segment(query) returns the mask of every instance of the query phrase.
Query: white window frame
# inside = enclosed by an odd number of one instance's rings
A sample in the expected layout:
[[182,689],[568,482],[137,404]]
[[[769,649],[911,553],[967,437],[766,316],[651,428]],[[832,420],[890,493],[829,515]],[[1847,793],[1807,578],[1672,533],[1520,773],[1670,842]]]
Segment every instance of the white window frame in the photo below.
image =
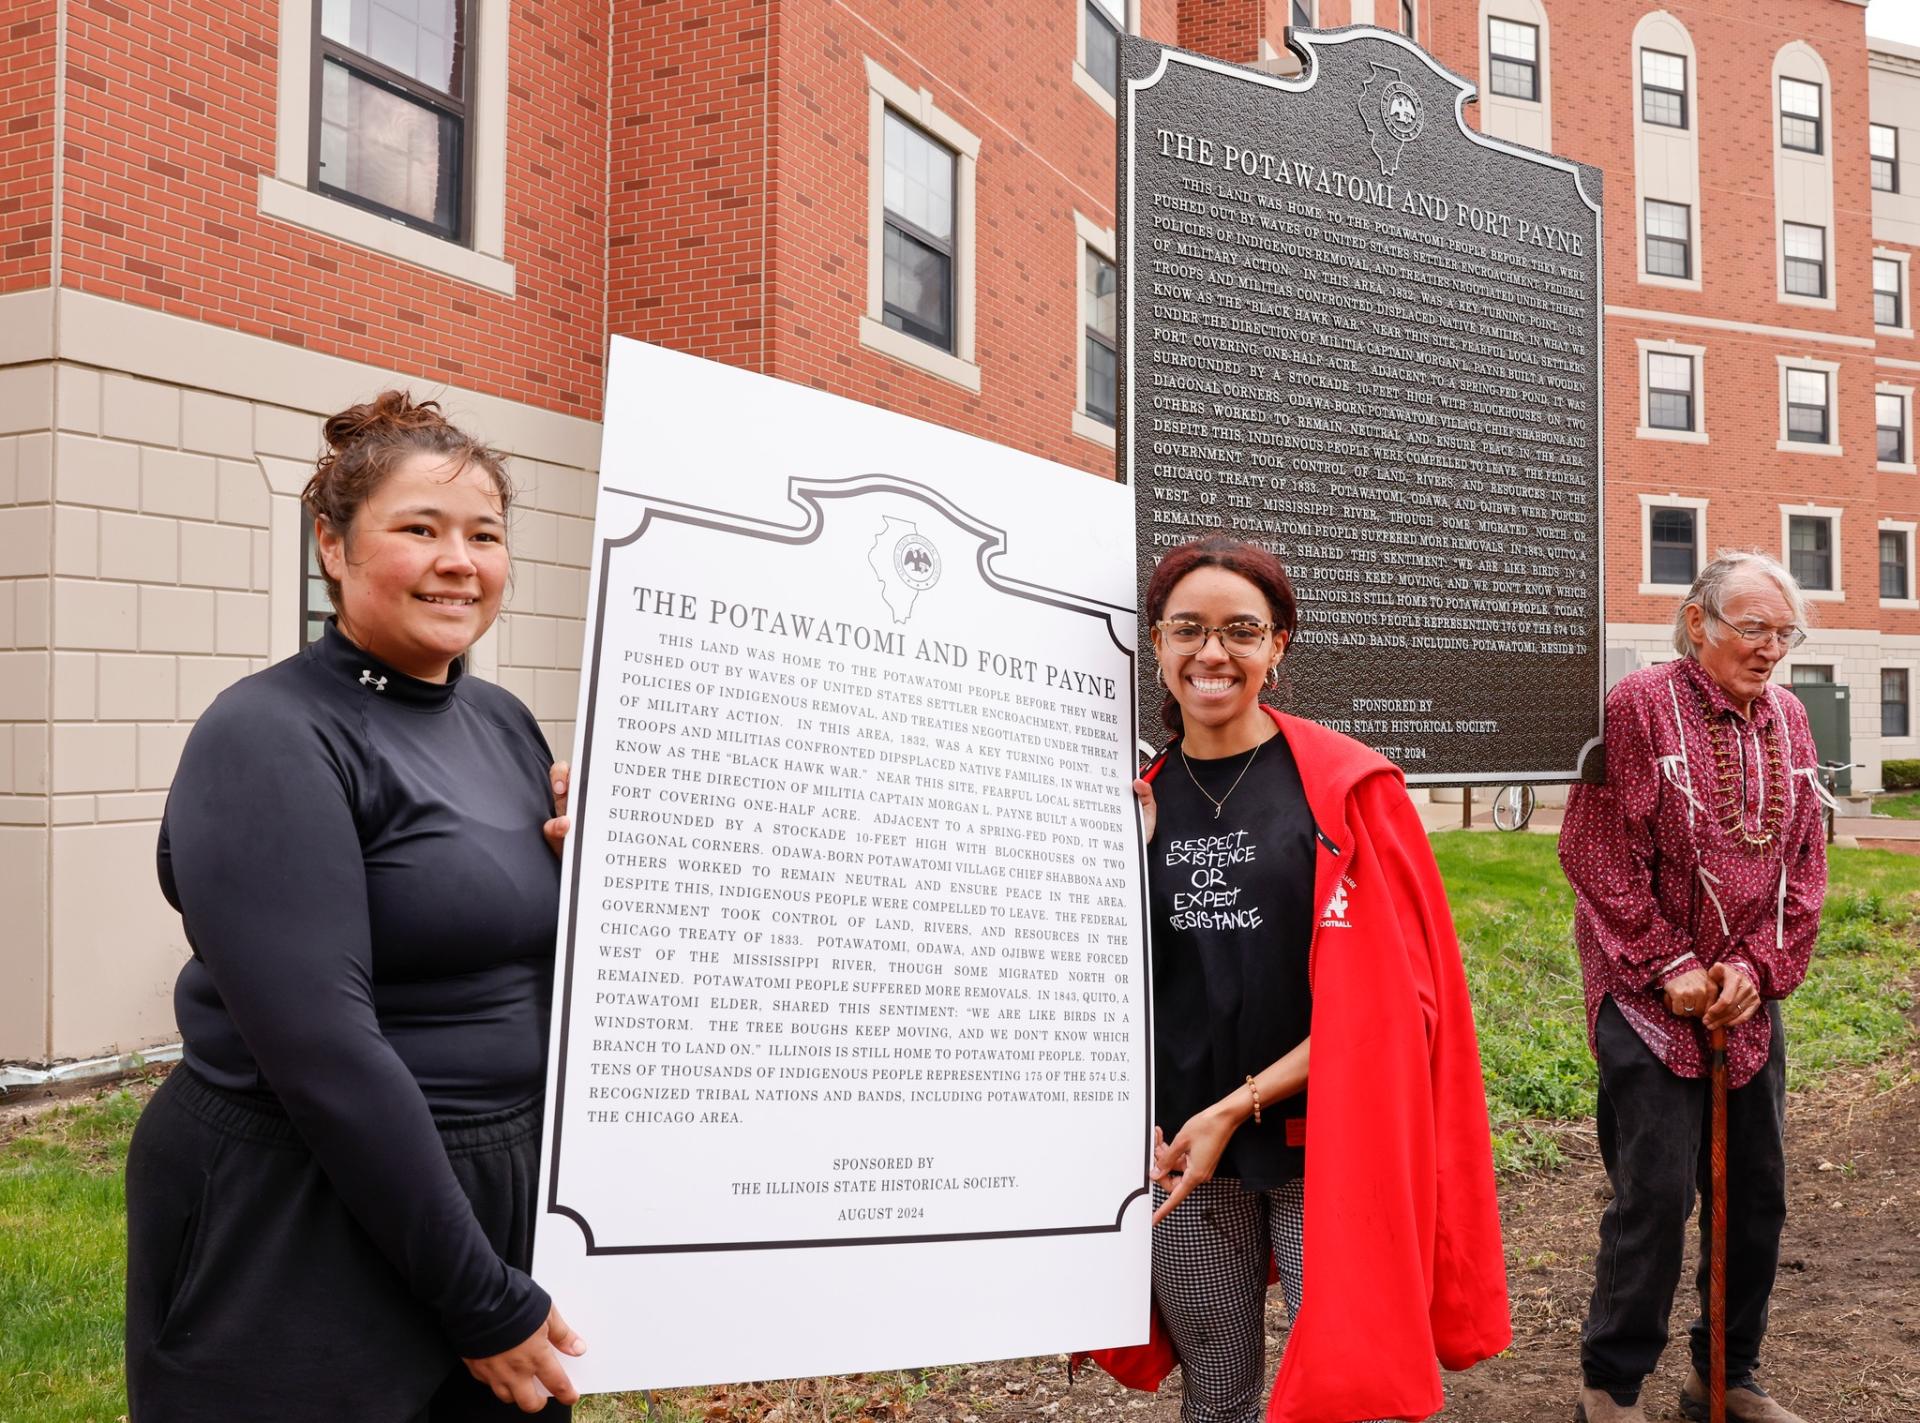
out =
[[[1872,251],[1872,259],[1893,262],[1897,265],[1902,325],[1891,327],[1875,324],[1876,333],[1910,339],[1914,334],[1909,273],[1911,252],[1876,246]],[[1870,266],[1870,292],[1872,287]]]
[[[1639,375],[1639,424],[1635,432],[1636,438],[1698,444],[1711,443],[1707,432],[1704,370],[1705,346],[1684,345],[1668,340],[1637,339],[1636,343]],[[1652,427],[1649,422],[1650,362],[1648,357],[1657,354],[1691,358],[1693,373],[1693,398],[1694,430],[1684,431]]]
[[[1110,94],[1086,66],[1087,50],[1087,25],[1086,6],[1089,0],[1076,0],[1076,42],[1072,76],[1075,85],[1097,103],[1110,118],[1117,118],[1117,94]],[[1121,0],[1123,13],[1116,26],[1122,35],[1137,33],[1138,0]],[[1111,18],[1111,7],[1104,7]],[[1091,0],[1098,5],[1101,0]]]
[[[1900,399],[1903,406],[1904,453],[1906,457],[1903,462],[1885,462],[1876,460],[1876,469],[1880,472],[1903,474],[1920,473],[1920,464],[1916,463],[1914,444],[1914,387],[1884,382],[1876,382],[1875,396],[1888,395]],[[1875,447],[1877,456],[1878,444],[1877,437],[1878,423],[1876,407],[1875,418]]]
[[[1817,157],[1827,154],[1831,143],[1831,107],[1827,83],[1795,75],[1781,75],[1775,81],[1776,143],[1782,150]],[[1789,114],[1785,103],[1786,86],[1790,83],[1814,90],[1817,112],[1810,118],[1815,127],[1816,145],[1811,149],[1787,144],[1784,137],[1784,123]],[[1796,111],[1791,116],[1803,122],[1808,118]]]
[[[1875,192],[1884,192],[1897,195],[1902,191],[1900,179],[1900,128],[1896,125],[1869,122],[1869,147],[1870,191]],[[1872,151],[1873,132],[1876,128],[1892,134],[1894,142],[1894,153],[1890,159],[1883,159]],[[1883,161],[1891,163],[1892,187],[1882,188],[1872,182],[1872,164]]]
[[[1702,290],[1701,271],[1707,259],[1701,240],[1702,209],[1698,109],[1698,56],[1690,33],[1676,17],[1665,11],[1652,11],[1642,16],[1634,28],[1631,52],[1632,65],[1636,251],[1638,255],[1636,281],[1643,286],[1698,292]],[[1679,57],[1687,68],[1689,112],[1685,129],[1649,123],[1644,117],[1642,95],[1643,54],[1650,49]],[[1646,202],[1657,201],[1685,206],[1689,220],[1689,276],[1680,279],[1647,270]]]
[[[1835,293],[1833,235],[1830,227],[1788,219],[1782,222],[1779,237],[1781,291],[1784,297],[1798,303],[1833,306]],[[1788,263],[1813,264],[1803,256],[1794,256],[1789,252],[1787,234],[1789,228],[1818,232],[1820,239],[1820,255],[1816,263],[1820,279],[1820,292],[1812,294],[1792,291],[1787,285]]]
[[1708,546],[1706,532],[1709,500],[1705,498],[1685,497],[1675,494],[1657,495],[1642,493],[1638,495],[1640,505],[1641,549],[1642,554],[1639,591],[1642,595],[1671,596],[1676,590],[1683,591],[1688,585],[1653,582],[1651,575],[1651,516],[1655,508],[1684,508],[1693,511],[1695,518],[1695,553],[1696,572],[1706,564],[1705,551]]
[[[1554,38],[1545,0],[1478,0],[1475,47],[1478,61],[1480,127],[1483,133],[1553,152],[1553,78]],[[1496,94],[1492,85],[1492,35],[1490,22],[1495,18],[1536,29],[1536,96],[1531,100]]]
[[[869,115],[868,156],[869,171],[866,309],[857,322],[859,345],[978,394],[981,388],[980,369],[975,360],[976,179],[980,140],[936,105],[930,90],[911,88],[869,57],[865,58]],[[956,159],[953,268],[954,348],[950,353],[885,324],[883,288],[885,205],[885,115],[889,108],[951,149]]]
[[1803,596],[1810,601],[1839,602],[1845,598],[1842,528],[1844,509],[1807,504],[1801,505],[1780,504],[1780,564],[1791,572],[1790,519],[1797,517],[1825,518],[1829,521],[1832,565],[1835,586],[1831,590],[1802,589]]
[[[1778,435],[1776,446],[1778,452],[1837,457],[1844,453],[1839,430],[1839,363],[1811,358],[1777,355],[1778,419]],[[1787,421],[1787,371],[1791,370],[1824,371],[1827,375],[1827,443],[1789,440]]]
[[308,188],[317,0],[280,0],[275,169],[259,176],[258,207],[264,217],[307,229],[510,297],[516,293],[516,269],[505,259],[509,0],[473,0],[474,90],[471,102],[473,204],[471,246],[457,243]]
[[[1879,718],[1874,723],[1878,741],[1882,748],[1891,747],[1902,749],[1911,748],[1920,738],[1920,709],[1915,706],[1916,699],[1920,697],[1920,670],[1913,661],[1896,657],[1884,659],[1875,668],[1876,707],[1880,706],[1879,672],[1886,670],[1899,670],[1907,673],[1908,711],[1908,734],[1904,736],[1878,736]],[[1920,606],[1913,604],[1890,605],[1883,602],[1882,606]],[[1886,756],[1883,748],[1882,759],[1897,759]]]
[[[1770,72],[1770,91],[1775,220],[1774,228],[1776,300],[1779,304],[1830,311],[1837,310],[1836,292],[1839,284],[1836,209],[1834,199],[1833,81],[1829,69],[1817,50],[1803,40],[1792,40],[1776,52]],[[1782,143],[1782,82],[1789,79],[1816,87],[1821,92],[1822,140],[1819,152],[1787,148]],[[1811,297],[1787,290],[1785,223],[1824,229],[1824,294]]]
[[1117,447],[1117,428],[1087,414],[1087,345],[1084,297],[1085,250],[1090,249],[1117,266],[1117,242],[1114,228],[1100,226],[1076,210],[1074,214],[1077,239],[1074,250],[1074,320],[1076,385],[1072,424],[1072,433],[1110,449]]
[[[1920,609],[1920,592],[1916,592],[1916,571],[1914,563],[1916,548],[1916,523],[1882,518],[1878,521],[1876,533],[1875,585],[1878,590],[1878,534],[1891,532],[1904,535],[1907,545],[1907,587],[1905,597],[1896,599],[1879,598],[1879,607],[1899,609]],[[1910,677],[1910,694],[1914,690]]]

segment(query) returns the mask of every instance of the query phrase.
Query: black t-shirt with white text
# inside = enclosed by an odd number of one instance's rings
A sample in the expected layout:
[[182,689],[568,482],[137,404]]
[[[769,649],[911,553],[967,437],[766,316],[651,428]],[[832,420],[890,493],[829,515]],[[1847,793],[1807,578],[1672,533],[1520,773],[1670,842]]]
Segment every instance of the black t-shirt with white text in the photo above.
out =
[[[1220,759],[1184,758],[1176,745],[1154,780],[1158,829],[1148,849],[1153,971],[1156,1121],[1170,1141],[1190,1116],[1220,1100],[1299,1044],[1309,1034],[1311,1005],[1307,967],[1314,905],[1315,829],[1297,767],[1284,736],[1277,735],[1252,751]],[[1240,1180],[1250,1189],[1269,1189],[1304,1174],[1304,1094],[1263,1105],[1261,1126],[1249,1119],[1232,1137],[1215,1175]],[[1214,800],[1225,801],[1216,819]]]

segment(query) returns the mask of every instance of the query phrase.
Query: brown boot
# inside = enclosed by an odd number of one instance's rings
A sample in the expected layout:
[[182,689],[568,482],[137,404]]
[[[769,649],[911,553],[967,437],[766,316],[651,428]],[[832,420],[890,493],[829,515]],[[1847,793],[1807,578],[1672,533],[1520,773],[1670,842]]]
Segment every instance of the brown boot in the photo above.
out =
[[1575,1423],[1648,1423],[1639,1402],[1626,1405],[1617,1404],[1605,1390],[1583,1386],[1579,1393],[1574,1413]]
[[[1804,1423],[1803,1419],[1783,1407],[1756,1385],[1741,1387],[1729,1387],[1726,1393],[1726,1417],[1736,1423]],[[1691,1370],[1681,1389],[1680,1405],[1683,1416],[1697,1423],[1709,1418],[1708,1388],[1697,1370]]]

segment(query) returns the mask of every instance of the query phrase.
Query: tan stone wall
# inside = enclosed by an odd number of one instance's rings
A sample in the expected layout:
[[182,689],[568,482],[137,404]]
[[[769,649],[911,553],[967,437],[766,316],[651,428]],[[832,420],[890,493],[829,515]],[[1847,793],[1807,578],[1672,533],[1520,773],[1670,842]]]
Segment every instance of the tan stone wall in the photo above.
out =
[[[0,1061],[89,1057],[173,1040],[171,986],[186,947],[179,919],[158,893],[154,843],[168,787],[192,722],[227,685],[296,650],[302,623],[301,517],[297,497],[319,448],[322,413],[396,384],[438,397],[469,429],[506,449],[521,498],[509,529],[515,575],[498,628],[475,649],[474,666],[527,701],[562,758],[571,748],[592,527],[597,427],[548,415],[525,421],[520,408],[264,342],[218,349],[173,380],[67,357],[0,368],[0,895],[8,909],[0,945]],[[140,350],[139,318],[128,308],[127,350]],[[89,312],[111,332],[112,310]],[[283,402],[291,391],[310,392],[299,406]],[[278,396],[247,398],[249,386]]]

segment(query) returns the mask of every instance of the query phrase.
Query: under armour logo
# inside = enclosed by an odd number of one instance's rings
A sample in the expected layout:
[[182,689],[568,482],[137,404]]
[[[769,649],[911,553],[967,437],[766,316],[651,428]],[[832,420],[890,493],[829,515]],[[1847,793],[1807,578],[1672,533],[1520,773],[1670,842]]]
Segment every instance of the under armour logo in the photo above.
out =
[[377,692],[384,692],[388,679],[384,676],[377,676],[369,670],[363,670],[359,680],[360,685],[370,686]]

